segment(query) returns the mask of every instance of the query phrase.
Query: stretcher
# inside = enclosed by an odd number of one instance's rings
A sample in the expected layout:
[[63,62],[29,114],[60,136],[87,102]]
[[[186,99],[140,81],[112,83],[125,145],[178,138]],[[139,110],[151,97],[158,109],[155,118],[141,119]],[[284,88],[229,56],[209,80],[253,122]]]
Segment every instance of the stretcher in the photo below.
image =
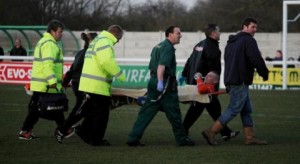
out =
[[[202,103],[210,103],[210,96],[215,93],[205,94],[199,94],[196,85],[187,85],[183,86],[178,86],[178,91],[179,101],[183,103],[188,102],[196,101]],[[130,98],[137,99],[140,97],[145,96],[146,92],[147,94],[147,89],[134,89],[116,88],[112,88],[111,93],[112,93],[112,97],[120,97],[125,96]],[[219,92],[216,94],[221,94],[224,92]]]
[[[140,89],[134,89],[116,88],[112,88],[111,92],[112,94],[111,105],[111,109],[114,109],[123,105],[135,104],[142,105],[138,100],[141,97],[145,97],[147,93],[147,89],[146,88]],[[200,94],[199,95],[198,90],[196,85],[187,85],[183,86],[178,86],[178,91],[179,101],[182,103],[187,103],[196,101],[202,103],[210,103],[211,99],[211,95],[215,95],[227,93],[224,91],[220,91],[207,94]],[[27,94],[32,95],[32,92],[28,89],[29,85],[27,85],[23,88],[25,88]]]

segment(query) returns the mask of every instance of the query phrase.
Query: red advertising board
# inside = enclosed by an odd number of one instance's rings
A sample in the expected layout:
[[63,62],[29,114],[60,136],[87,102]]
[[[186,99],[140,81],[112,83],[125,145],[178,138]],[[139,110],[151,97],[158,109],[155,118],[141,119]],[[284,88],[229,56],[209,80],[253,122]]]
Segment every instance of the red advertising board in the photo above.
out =
[[[30,83],[32,67],[32,62],[0,62],[0,83],[13,84],[25,84]],[[66,73],[70,67],[71,65],[70,63],[66,63],[65,65],[64,63],[64,73]]]

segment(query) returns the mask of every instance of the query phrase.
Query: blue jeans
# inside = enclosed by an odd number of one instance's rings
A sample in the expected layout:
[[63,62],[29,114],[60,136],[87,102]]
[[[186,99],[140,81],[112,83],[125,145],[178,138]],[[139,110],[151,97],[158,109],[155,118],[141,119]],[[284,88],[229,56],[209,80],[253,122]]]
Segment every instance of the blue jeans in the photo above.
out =
[[230,101],[228,106],[224,113],[219,117],[219,120],[223,126],[229,123],[236,115],[240,113],[241,118],[243,126],[246,127],[253,127],[253,121],[251,116],[252,110],[252,106],[251,101],[249,95],[249,86],[247,85],[230,85],[232,86],[228,86],[230,98]]

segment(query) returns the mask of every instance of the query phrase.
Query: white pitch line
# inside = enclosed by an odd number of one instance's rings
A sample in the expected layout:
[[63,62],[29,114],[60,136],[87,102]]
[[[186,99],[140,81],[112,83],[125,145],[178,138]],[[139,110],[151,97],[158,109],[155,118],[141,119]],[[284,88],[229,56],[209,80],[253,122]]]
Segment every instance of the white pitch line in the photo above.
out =
[[28,104],[17,104],[13,103],[15,104],[9,103],[0,103],[1,107],[2,105],[5,106],[24,106]]

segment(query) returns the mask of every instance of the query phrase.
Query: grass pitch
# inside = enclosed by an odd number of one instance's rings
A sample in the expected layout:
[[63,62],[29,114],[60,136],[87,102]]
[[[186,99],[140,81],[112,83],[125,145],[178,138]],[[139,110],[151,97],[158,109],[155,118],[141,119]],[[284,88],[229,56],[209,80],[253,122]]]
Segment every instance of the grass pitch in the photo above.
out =
[[[253,117],[255,124],[256,137],[269,141],[269,145],[265,146],[248,146],[244,145],[243,132],[236,138],[230,141],[222,141],[220,136],[216,136],[221,145],[215,147],[209,146],[201,135],[201,131],[208,127],[212,124],[212,120],[209,116],[206,111],[202,115],[190,130],[191,138],[196,141],[196,146],[192,147],[179,147],[175,146],[175,140],[169,123],[163,113],[159,112],[146,130],[142,140],[148,146],[144,147],[129,147],[125,144],[129,133],[136,118],[139,110],[139,106],[131,105],[123,106],[111,111],[109,122],[105,138],[114,146],[108,147],[93,147],[86,144],[75,135],[69,139],[65,139],[63,144],[58,144],[54,137],[55,122],[51,121],[40,119],[34,129],[34,133],[40,137],[40,140],[32,141],[17,140],[17,135],[27,113],[27,105],[30,97],[26,95],[22,85],[6,85],[0,84],[0,163],[37,163],[41,164],[46,163],[126,163],[130,164],[135,163],[153,163],[157,164],[190,163],[222,163],[226,164],[239,163],[300,163],[300,91],[251,91],[251,96],[254,108]],[[242,131],[242,125],[239,117],[237,117],[229,123],[229,127],[233,129]],[[228,105],[228,95],[220,95],[220,99],[223,109]],[[67,93],[70,100],[70,107],[74,106],[74,97],[70,88]],[[189,105],[181,104],[183,118]]]

